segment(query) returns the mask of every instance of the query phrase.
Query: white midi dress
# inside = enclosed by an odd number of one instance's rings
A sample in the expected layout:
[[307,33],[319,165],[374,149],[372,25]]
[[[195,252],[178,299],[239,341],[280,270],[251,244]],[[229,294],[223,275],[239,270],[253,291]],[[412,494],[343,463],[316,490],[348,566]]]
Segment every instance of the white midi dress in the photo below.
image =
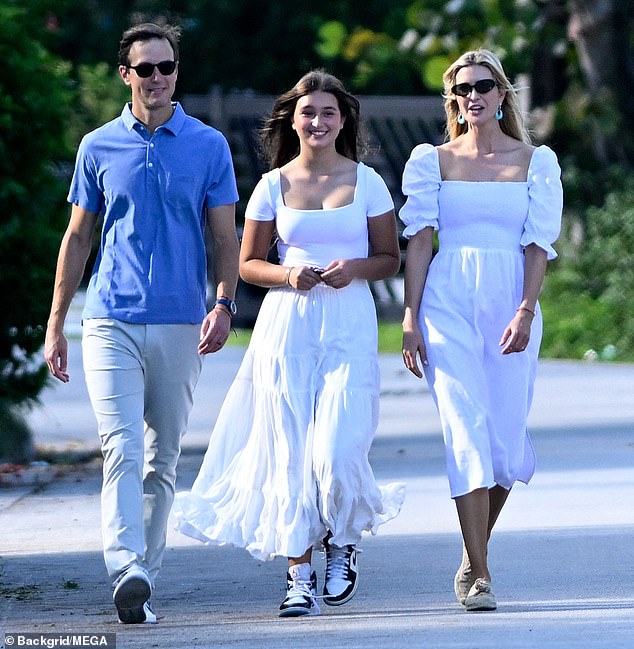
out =
[[533,243],[547,251],[548,260],[557,256],[551,245],[559,234],[562,210],[561,172],[555,155],[546,145],[536,148],[533,153],[526,182],[475,182],[442,180],[437,149],[425,143],[414,149],[404,171],[403,191],[408,198],[399,215],[406,226],[404,234],[408,238],[429,225],[438,231],[439,250],[430,264],[421,302],[419,320],[425,343],[429,364],[425,369],[426,378],[438,409],[444,438],[450,491],[453,498],[480,488],[498,485],[510,490],[516,480],[527,483],[534,473],[535,457],[527,430],[527,418],[531,403],[542,330],[541,312],[537,304],[529,345],[524,352],[502,355],[499,343],[504,330],[514,316],[523,296],[524,248]]
[[[190,492],[178,493],[173,506],[179,531],[205,542],[245,547],[256,559],[267,560],[277,556],[299,557],[310,547],[319,547],[328,530],[335,545],[356,544],[364,531],[376,532],[377,526],[398,514],[404,497],[404,484],[377,485],[367,456],[378,424],[379,394],[376,309],[367,282],[356,280],[342,290],[319,284],[308,292],[282,286],[270,290],[263,301],[244,360],[220,410],[200,472]],[[367,219],[393,210],[392,198],[380,177],[371,168],[359,163],[354,200],[350,205],[327,210],[297,210],[284,206],[278,169],[265,174],[252,195],[245,218],[276,221],[280,264],[326,267],[334,259],[368,257]]]

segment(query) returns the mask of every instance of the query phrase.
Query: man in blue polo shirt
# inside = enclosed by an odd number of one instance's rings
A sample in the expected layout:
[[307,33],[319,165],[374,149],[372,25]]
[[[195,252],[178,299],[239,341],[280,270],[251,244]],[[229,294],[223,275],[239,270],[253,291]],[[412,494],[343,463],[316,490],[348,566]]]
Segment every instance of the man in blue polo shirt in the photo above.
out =
[[[173,499],[180,440],[185,431],[203,355],[221,349],[230,333],[238,271],[238,242],[235,229],[236,184],[228,145],[221,133],[185,114],[180,104],[172,102],[178,70],[178,28],[145,23],[124,32],[119,51],[119,74],[131,91],[131,102],[124,107],[121,116],[85,136],[80,145],[68,199],[72,205],[70,221],[60,247],[51,312],[46,333],[45,356],[52,375],[67,383],[67,344],[62,327],[89,255],[98,216],[103,218],[100,246],[87,291],[83,320],[83,360],[89,395],[97,420],[103,455],[102,520],[105,563],[114,585],[113,598],[121,623],[151,623],[157,621],[149,602],[165,547],[167,521]],[[210,236],[216,292],[215,307],[206,314],[206,230]]]

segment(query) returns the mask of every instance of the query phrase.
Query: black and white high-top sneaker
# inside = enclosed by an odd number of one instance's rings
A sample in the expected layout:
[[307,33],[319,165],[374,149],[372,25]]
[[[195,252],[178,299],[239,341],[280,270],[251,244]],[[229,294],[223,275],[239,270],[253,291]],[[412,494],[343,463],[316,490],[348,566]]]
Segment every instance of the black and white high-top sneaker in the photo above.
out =
[[287,575],[287,593],[285,598],[279,608],[279,617],[295,617],[307,615],[316,615],[320,613],[320,610],[316,600],[317,579],[315,572],[310,572],[310,564],[306,563],[290,566]]
[[346,603],[354,596],[358,586],[358,571],[357,556],[358,552],[355,545],[348,545],[341,547],[331,544],[327,536],[324,542],[326,556],[326,575],[323,593],[323,600],[327,605],[336,606]]

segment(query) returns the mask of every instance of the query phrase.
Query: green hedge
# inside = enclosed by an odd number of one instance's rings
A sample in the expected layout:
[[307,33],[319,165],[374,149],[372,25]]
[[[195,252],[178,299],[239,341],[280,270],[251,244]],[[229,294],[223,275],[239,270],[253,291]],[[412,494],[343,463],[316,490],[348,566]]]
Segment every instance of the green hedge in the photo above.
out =
[[569,249],[549,272],[541,302],[546,324],[541,355],[554,357],[581,358],[591,350],[606,360],[634,361],[634,181],[626,180],[623,187],[609,193],[601,207],[589,207],[584,214],[585,228],[574,245],[564,239],[562,246]]

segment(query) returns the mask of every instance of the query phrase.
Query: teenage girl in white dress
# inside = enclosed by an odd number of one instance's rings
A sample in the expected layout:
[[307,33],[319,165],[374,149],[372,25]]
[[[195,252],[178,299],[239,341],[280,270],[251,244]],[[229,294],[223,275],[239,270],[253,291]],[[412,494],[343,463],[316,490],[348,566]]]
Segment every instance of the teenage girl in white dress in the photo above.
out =
[[[551,245],[558,236],[562,209],[560,170],[555,154],[546,146],[531,147],[522,124],[515,93],[496,56],[487,50],[464,53],[443,75],[448,141],[439,147],[423,144],[414,149],[404,171],[403,190],[408,198],[400,213],[409,240],[405,276],[405,309],[403,325],[403,354],[405,365],[420,378],[419,358],[439,411],[443,431],[451,496],[455,499],[464,542],[463,560],[454,580],[455,595],[467,610],[489,610],[497,608],[487,561],[487,543],[493,527],[516,479],[527,483],[534,471],[534,453],[526,429],[542,329],[538,298],[548,260],[557,256]],[[432,262],[433,230],[438,230],[439,250]]]
[[[279,610],[282,617],[319,612],[315,600],[316,577],[311,568],[312,548],[326,546],[327,565],[323,600],[333,606],[349,601],[357,587],[356,546],[363,531],[375,531],[378,525],[398,514],[403,498],[403,484],[378,488],[367,458],[378,420],[379,386],[376,313],[368,282],[394,275],[400,264],[392,199],[383,181],[372,169],[357,161],[358,103],[335,77],[315,70],[304,76],[293,89],[279,97],[263,130],[263,143],[272,167],[256,187],[247,207],[239,270],[244,281],[270,288],[260,310],[248,350],[218,417],[203,464],[191,492],[178,494],[175,509],[180,530],[203,541],[244,547],[255,557],[264,561],[280,555],[288,558],[288,593]],[[266,260],[273,234],[277,235],[279,265]]]

